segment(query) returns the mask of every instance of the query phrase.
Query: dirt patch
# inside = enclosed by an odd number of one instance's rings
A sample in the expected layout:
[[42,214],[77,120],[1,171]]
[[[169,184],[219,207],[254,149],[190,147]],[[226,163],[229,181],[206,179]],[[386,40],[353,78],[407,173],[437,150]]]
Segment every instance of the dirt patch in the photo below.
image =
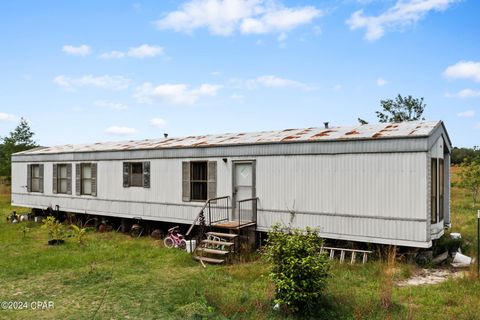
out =
[[437,284],[445,281],[450,278],[459,278],[464,276],[465,272],[463,271],[453,271],[449,269],[420,269],[416,274],[409,278],[397,282],[397,286],[402,287],[411,286],[426,285]]

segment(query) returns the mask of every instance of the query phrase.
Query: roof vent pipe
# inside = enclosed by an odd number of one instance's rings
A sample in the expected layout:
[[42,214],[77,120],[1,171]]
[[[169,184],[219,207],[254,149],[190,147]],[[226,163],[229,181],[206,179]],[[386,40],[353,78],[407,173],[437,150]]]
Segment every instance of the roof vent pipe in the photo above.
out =
[[324,122],[324,126],[326,130],[327,129],[329,128],[329,122]]
[[168,133],[164,133],[164,138],[168,138]]

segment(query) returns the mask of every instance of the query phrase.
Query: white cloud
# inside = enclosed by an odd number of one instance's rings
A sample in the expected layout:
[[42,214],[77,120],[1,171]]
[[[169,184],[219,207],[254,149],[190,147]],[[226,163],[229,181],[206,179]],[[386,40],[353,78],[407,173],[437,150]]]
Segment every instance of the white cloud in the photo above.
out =
[[143,44],[138,47],[133,48],[129,48],[129,49],[127,53],[128,56],[137,58],[154,57],[160,55],[162,55],[164,51],[162,47],[158,46],[154,46],[146,44]]
[[98,100],[94,102],[94,105],[99,107],[106,108],[113,110],[119,110],[117,111],[129,109],[128,108],[128,106],[120,103],[104,100]]
[[87,45],[81,45],[76,47],[71,45],[65,45],[62,47],[62,51],[67,54],[71,55],[82,56],[86,56],[90,54],[91,52],[91,47]]
[[244,80],[240,79],[230,79],[230,84],[235,87],[248,89],[252,90],[260,87],[271,88],[296,88],[306,90],[314,90],[311,86],[301,82],[289,79],[279,77],[272,75],[266,75],[251,79]]
[[377,86],[381,86],[380,87],[385,85],[389,82],[388,81],[380,77],[380,79],[379,77],[376,81]]
[[157,128],[164,128],[167,124],[166,120],[165,120],[161,118],[152,118],[150,121],[150,125]]
[[480,97],[480,90],[476,90],[468,88],[467,89],[463,89],[458,92],[453,94],[451,93],[446,93],[445,96],[448,97],[467,98],[471,98]]
[[131,135],[136,133],[136,129],[128,127],[118,126],[112,126],[106,129],[105,128],[105,133],[113,135],[123,136],[127,135]]
[[120,90],[127,89],[130,84],[130,79],[126,78],[122,76],[115,76],[105,75],[101,76],[85,75],[81,77],[74,78],[63,75],[59,75],[53,79],[54,83],[63,88],[69,90],[73,90],[77,87],[92,87],[115,90]]
[[235,93],[234,92],[231,96],[231,99],[234,100],[239,101],[243,101],[245,97],[242,95]]
[[473,110],[466,110],[468,111],[461,112],[456,115],[459,117],[471,117],[475,116],[475,111]]
[[312,6],[297,7],[293,8],[283,6],[279,1],[265,0],[192,0],[183,4],[179,10],[168,13],[165,17],[155,22],[156,26],[160,29],[171,29],[178,32],[183,32],[190,33],[194,30],[200,28],[207,28],[212,34],[217,35],[228,36],[236,32],[240,32],[244,34],[256,34],[279,33],[286,32],[302,25],[308,24],[323,14],[320,10]]
[[365,38],[370,41],[374,41],[382,37],[385,33],[386,29],[394,29],[400,27],[404,27],[414,23],[420,20],[431,11],[444,11],[453,3],[457,2],[459,0],[397,0],[395,5],[377,16],[365,16],[362,10],[354,12],[346,22],[352,30],[356,29],[365,28],[366,30]]
[[0,121],[5,121],[14,122],[18,120],[18,119],[15,115],[7,113],[4,113],[0,112]]
[[135,89],[136,91],[133,97],[140,103],[150,103],[161,102],[179,105],[194,105],[201,97],[210,96],[215,96],[221,87],[220,85],[203,84],[196,88],[189,88],[189,86],[185,84],[161,84],[156,86],[149,83],[145,83]]
[[451,79],[470,79],[480,83],[480,62],[470,61],[460,61],[455,64],[448,67],[444,72],[444,77]]
[[125,53],[124,52],[116,51],[111,51],[109,52],[101,53],[100,58],[107,59],[120,59],[125,57]]
[[343,88],[343,86],[339,84],[338,84],[334,86],[333,89],[333,90],[338,92],[342,90]]
[[480,122],[476,124],[478,125],[475,126],[476,129],[480,129]]
[[159,56],[164,54],[164,50],[163,47],[154,45],[143,44],[137,47],[133,47],[129,48],[126,52],[120,51],[112,51],[103,53],[99,56],[104,59],[119,59],[127,57],[139,58],[143,58]]

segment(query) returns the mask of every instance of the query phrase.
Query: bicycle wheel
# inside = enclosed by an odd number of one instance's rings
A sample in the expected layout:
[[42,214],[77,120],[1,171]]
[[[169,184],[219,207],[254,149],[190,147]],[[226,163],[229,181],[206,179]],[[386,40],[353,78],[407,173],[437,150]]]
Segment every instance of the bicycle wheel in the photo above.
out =
[[164,243],[165,247],[169,248],[173,248],[175,246],[175,242],[170,237],[167,237],[164,239]]
[[178,246],[180,249],[185,250],[187,245],[186,240],[182,239],[181,239],[178,245]]

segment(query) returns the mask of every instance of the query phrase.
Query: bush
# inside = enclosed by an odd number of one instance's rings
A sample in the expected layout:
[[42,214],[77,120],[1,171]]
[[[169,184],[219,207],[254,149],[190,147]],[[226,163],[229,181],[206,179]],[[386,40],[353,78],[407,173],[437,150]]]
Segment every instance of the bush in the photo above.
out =
[[269,232],[266,249],[266,259],[272,263],[272,267],[270,277],[275,285],[276,289],[275,303],[276,303],[294,313],[303,312],[310,313],[316,305],[320,302],[324,290],[326,286],[326,281],[330,274],[330,266],[328,258],[324,254],[320,254],[320,250],[322,245],[322,240],[317,232],[309,228],[305,230],[298,230],[283,229],[277,225]]
[[47,230],[49,237],[50,240],[62,240],[64,237],[64,229],[62,224],[52,216],[50,216],[43,220],[43,223],[42,228]]

